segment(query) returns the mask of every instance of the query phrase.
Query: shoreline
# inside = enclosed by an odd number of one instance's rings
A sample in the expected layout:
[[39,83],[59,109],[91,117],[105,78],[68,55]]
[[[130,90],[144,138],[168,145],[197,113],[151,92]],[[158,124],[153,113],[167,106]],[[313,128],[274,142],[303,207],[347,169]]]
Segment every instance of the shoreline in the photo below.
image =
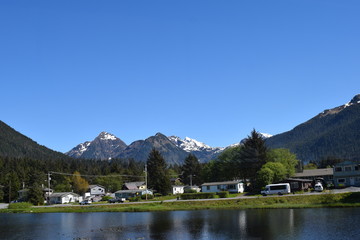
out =
[[53,206],[49,207],[45,206],[36,206],[20,209],[1,209],[0,213],[69,213],[100,212],[139,212],[162,211],[176,211],[199,210],[211,210],[232,209],[236,210],[243,209],[271,209],[294,208],[336,208],[360,207],[360,192],[350,192],[346,193],[328,193],[312,195],[293,195],[258,197],[251,197],[224,199],[214,199],[203,201],[199,200],[195,201],[190,200],[186,200],[151,202],[121,203],[115,204],[94,204],[87,206],[74,205],[64,206]]

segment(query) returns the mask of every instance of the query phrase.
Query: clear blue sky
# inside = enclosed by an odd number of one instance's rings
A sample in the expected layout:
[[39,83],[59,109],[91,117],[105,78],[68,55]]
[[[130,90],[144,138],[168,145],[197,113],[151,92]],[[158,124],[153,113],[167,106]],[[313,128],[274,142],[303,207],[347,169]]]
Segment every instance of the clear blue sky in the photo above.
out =
[[189,1],[55,1],[1,0],[0,5],[0,59],[1,103],[0,120],[41,144],[58,151],[65,152],[82,142],[93,139],[102,131],[113,133],[128,144],[135,140],[144,139],[159,132],[166,135],[189,136],[212,146],[226,146],[237,142],[248,135],[253,128],[261,132],[276,134],[288,131],[326,109],[342,105],[359,93],[360,59],[360,1],[305,0],[299,1],[282,0],[276,1],[213,1],[207,0]]

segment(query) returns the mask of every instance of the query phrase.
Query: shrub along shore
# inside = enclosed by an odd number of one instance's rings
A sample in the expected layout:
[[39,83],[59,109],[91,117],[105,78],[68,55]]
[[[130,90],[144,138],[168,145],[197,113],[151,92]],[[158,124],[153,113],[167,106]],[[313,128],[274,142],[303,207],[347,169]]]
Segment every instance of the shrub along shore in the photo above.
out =
[[101,205],[94,204],[89,206],[83,206],[75,205],[59,207],[34,207],[27,204],[10,204],[9,209],[4,209],[0,210],[0,213],[40,213],[69,212],[134,212],[157,211],[195,210],[216,209],[265,209],[288,208],[307,208],[330,207],[360,207],[360,192],[351,192],[353,193],[331,194],[307,195],[286,196],[268,197],[261,196],[254,198],[224,199],[201,201],[184,201],[158,202],[131,204],[126,203]]

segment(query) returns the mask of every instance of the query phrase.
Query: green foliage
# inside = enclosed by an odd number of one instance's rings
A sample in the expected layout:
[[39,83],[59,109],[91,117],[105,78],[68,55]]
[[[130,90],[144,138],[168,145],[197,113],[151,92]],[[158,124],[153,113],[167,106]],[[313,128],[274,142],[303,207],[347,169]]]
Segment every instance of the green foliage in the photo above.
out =
[[102,201],[108,201],[113,198],[109,196],[103,196],[101,200]]
[[25,209],[29,208],[33,206],[30,202],[20,202],[16,203],[10,203],[8,207],[8,209]]
[[148,178],[148,185],[150,189],[154,189],[158,192],[164,195],[170,193],[171,189],[171,184],[169,176],[167,174],[167,167],[166,163],[164,159],[161,155],[160,152],[153,148],[149,155],[147,160]]
[[263,167],[272,170],[273,174],[273,182],[279,182],[287,177],[287,170],[283,164],[279,162],[269,162],[265,164],[264,163]]
[[227,191],[220,191],[222,192],[218,192],[217,195],[221,198],[228,198],[229,196],[229,192]]
[[305,165],[304,166],[305,171],[306,170],[317,169],[317,165],[314,163],[309,163]]
[[294,175],[295,173],[296,166],[299,164],[299,160],[297,158],[295,154],[291,153],[289,149],[285,149],[281,148],[282,149],[273,149],[268,152],[268,162],[275,162],[280,163],[285,167],[286,171],[286,177],[290,177]]
[[140,196],[137,196],[129,198],[129,201],[132,202],[137,202],[141,200],[141,197]]
[[74,191],[75,192],[81,195],[85,195],[83,194],[88,190],[89,186],[88,181],[87,183],[86,179],[82,178],[80,173],[77,171],[76,170],[73,174],[72,180]]
[[144,195],[141,195],[141,199],[145,200],[147,198],[149,200],[153,199],[154,197],[155,196],[151,194],[147,194],[147,197],[144,193]]
[[195,199],[208,199],[215,198],[216,193],[204,193],[200,192],[202,193],[187,193],[181,194],[181,198],[182,200]]
[[[107,192],[115,192],[121,189],[123,184],[121,177],[111,177],[112,174],[109,174],[109,176],[97,177],[95,181],[97,184],[104,186]],[[112,175],[116,175],[115,173]]]
[[190,184],[194,185],[198,185],[202,184],[201,173],[201,166],[198,160],[193,154],[189,154],[186,158],[184,164],[181,169],[182,171],[181,179],[184,184],[190,185]]
[[270,169],[266,167],[262,167],[258,172],[257,174],[258,178],[258,182],[257,183],[259,188],[260,188],[272,183],[274,178],[274,172]]

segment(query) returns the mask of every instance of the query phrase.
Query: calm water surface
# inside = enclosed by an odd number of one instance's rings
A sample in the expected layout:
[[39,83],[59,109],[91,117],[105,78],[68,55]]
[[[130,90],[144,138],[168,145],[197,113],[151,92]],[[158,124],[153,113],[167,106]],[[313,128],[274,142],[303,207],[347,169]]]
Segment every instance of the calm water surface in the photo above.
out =
[[325,239],[360,239],[360,208],[332,209],[286,209],[264,210],[214,210],[192,211],[153,212],[135,213],[57,213],[35,214],[0,214],[0,239],[137,239],[219,239]]

